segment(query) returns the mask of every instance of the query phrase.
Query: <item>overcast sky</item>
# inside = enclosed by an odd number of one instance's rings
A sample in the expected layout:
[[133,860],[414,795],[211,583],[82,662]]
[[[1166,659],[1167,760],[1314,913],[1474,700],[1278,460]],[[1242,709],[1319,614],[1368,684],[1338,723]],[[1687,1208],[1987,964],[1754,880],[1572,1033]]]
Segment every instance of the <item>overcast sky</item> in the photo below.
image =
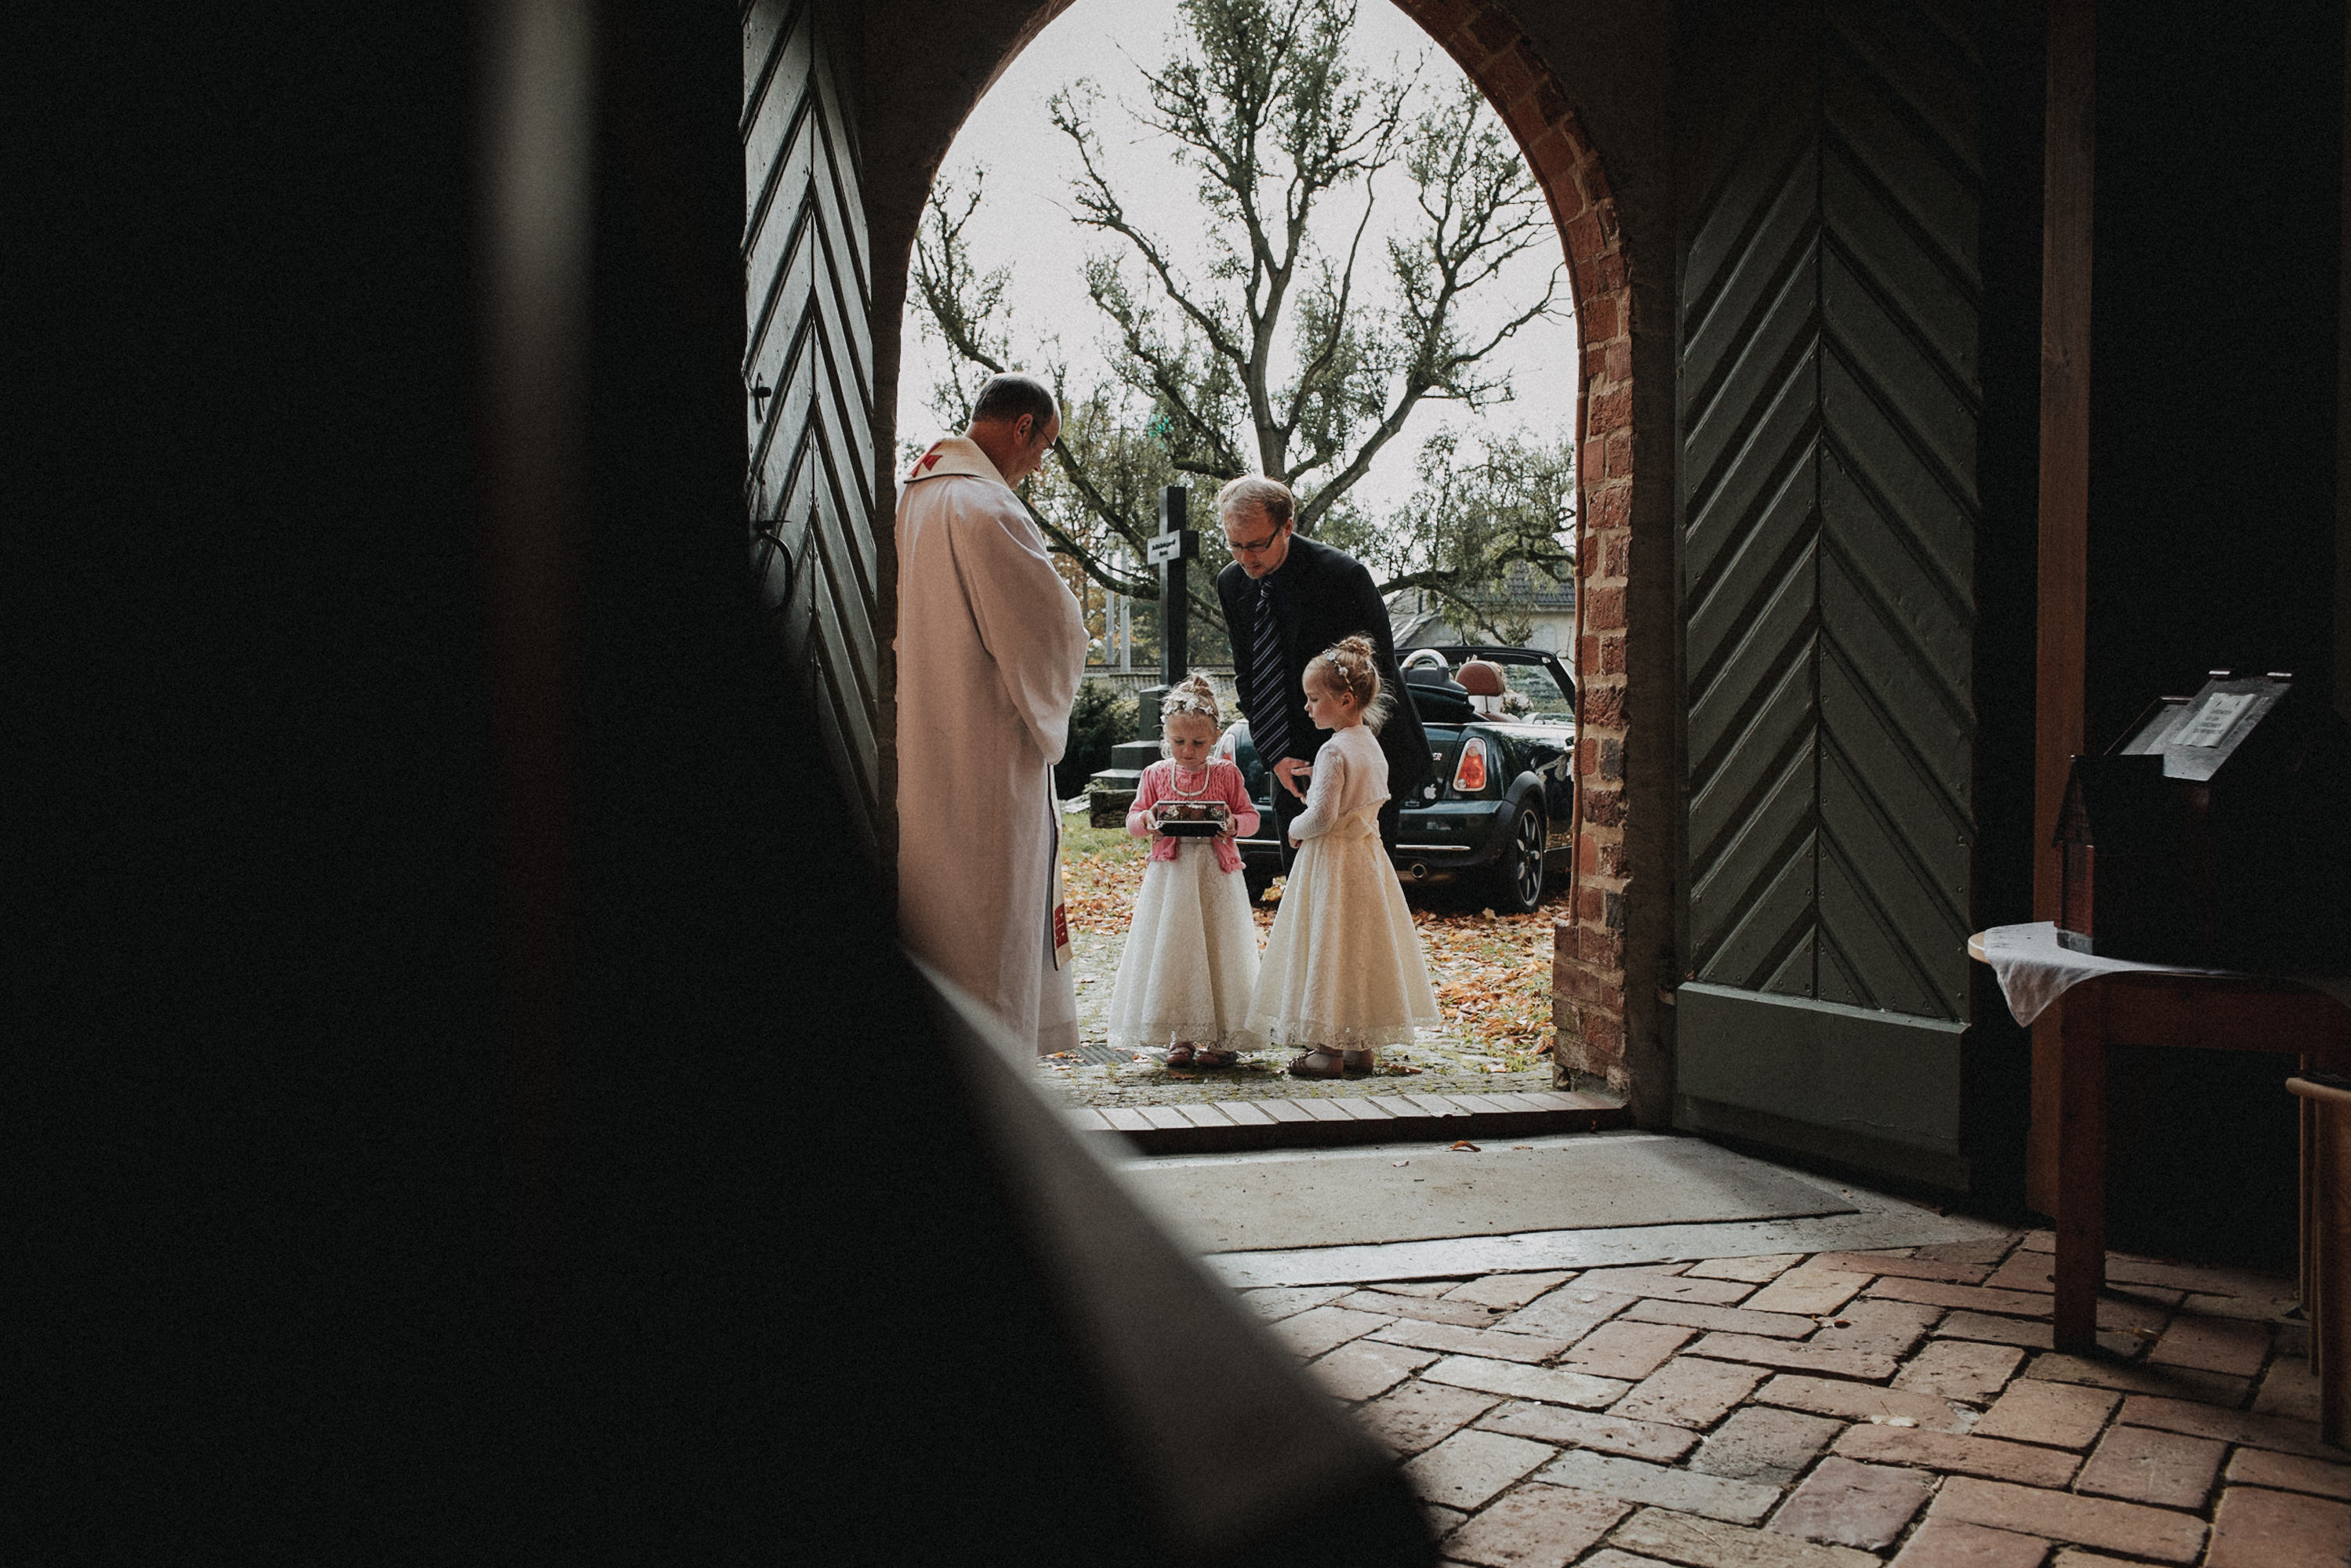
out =
[[[1076,384],[1090,384],[1100,366],[1101,318],[1086,295],[1082,270],[1088,253],[1124,243],[1073,225],[1067,216],[1075,154],[1050,120],[1047,103],[1055,91],[1081,76],[1099,81],[1110,99],[1096,124],[1131,214],[1180,251],[1196,243],[1199,211],[1189,173],[1173,167],[1162,146],[1147,144],[1115,103],[1142,98],[1137,66],[1164,60],[1177,21],[1173,0],[1080,0],[1010,65],[963,128],[944,167],[948,177],[967,175],[976,164],[987,167],[987,201],[966,230],[979,270],[1007,266],[1016,344],[1057,332]],[[1522,424],[1553,441],[1570,434],[1573,421],[1576,355],[1573,322],[1563,315],[1522,329],[1499,361],[1511,371],[1516,399],[1484,416],[1500,429]],[[1364,0],[1356,29],[1358,60],[1375,68],[1420,59],[1424,80],[1449,87],[1462,73],[1407,16],[1385,0]],[[929,396],[943,364],[942,349],[921,330],[919,303],[909,303],[897,423],[902,438],[925,445],[938,432]],[[1425,402],[1403,434],[1385,448],[1354,495],[1375,513],[1408,494],[1421,440],[1443,421],[1478,426],[1448,403]],[[1487,291],[1495,307],[1466,318],[1500,317],[1502,303],[1531,304],[1562,257],[1555,241],[1524,256]],[[1383,177],[1384,205],[1413,214],[1407,178],[1395,170]],[[1359,285],[1384,277],[1384,259],[1367,243],[1371,266],[1358,265]],[[1563,277],[1557,298],[1568,300]]]

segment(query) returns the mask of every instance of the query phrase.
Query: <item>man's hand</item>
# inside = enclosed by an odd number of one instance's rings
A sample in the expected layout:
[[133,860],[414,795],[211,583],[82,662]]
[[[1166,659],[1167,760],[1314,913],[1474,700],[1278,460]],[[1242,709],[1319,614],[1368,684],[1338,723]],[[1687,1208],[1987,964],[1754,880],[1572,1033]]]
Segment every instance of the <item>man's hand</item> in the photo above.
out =
[[1305,790],[1299,779],[1311,773],[1311,766],[1296,758],[1284,757],[1274,764],[1273,771],[1280,783],[1298,799],[1305,800]]

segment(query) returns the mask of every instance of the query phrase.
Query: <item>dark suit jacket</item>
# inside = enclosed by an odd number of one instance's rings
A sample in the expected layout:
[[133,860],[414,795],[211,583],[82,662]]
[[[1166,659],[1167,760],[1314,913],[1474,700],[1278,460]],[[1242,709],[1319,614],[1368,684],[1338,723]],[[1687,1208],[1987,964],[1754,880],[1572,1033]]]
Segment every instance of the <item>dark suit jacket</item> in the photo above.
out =
[[[1377,665],[1395,705],[1378,738],[1389,766],[1391,802],[1415,798],[1429,778],[1430,759],[1427,738],[1405,693],[1395,654],[1387,612],[1366,569],[1345,552],[1292,533],[1279,585],[1285,623],[1279,628],[1286,666],[1283,688],[1291,753],[1309,762],[1331,732],[1316,728],[1307,717],[1300,678],[1308,661],[1348,634],[1366,634],[1374,645]],[[1216,581],[1242,685],[1243,709],[1248,712],[1256,695],[1248,684],[1259,594],[1257,584],[1236,561],[1222,570]]]

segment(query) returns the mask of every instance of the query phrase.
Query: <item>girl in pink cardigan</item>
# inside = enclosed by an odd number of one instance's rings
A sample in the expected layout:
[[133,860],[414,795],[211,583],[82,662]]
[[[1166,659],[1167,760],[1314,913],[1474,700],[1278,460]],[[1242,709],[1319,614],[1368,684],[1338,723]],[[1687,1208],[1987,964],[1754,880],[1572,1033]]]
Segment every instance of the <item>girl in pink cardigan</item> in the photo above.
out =
[[[1196,674],[1169,690],[1162,706],[1164,759],[1144,769],[1127,822],[1128,831],[1152,844],[1109,1009],[1109,1034],[1114,1048],[1166,1049],[1167,1065],[1233,1066],[1239,1050],[1263,1042],[1245,1028],[1259,964],[1257,936],[1235,838],[1254,833],[1259,820],[1235,764],[1209,755],[1219,735],[1215,692],[1206,677]],[[1225,808],[1222,829],[1212,836],[1176,836],[1162,831],[1172,821],[1213,817],[1218,804]]]

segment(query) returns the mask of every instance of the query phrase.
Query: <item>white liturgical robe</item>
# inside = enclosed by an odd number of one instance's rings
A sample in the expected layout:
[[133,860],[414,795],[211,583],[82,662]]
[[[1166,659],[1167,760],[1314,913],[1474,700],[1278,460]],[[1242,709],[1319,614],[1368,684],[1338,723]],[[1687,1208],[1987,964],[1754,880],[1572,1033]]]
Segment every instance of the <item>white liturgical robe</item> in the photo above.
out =
[[980,447],[960,435],[939,441],[916,464],[903,486],[896,519],[899,584],[897,718],[900,924],[909,948],[998,1013],[1017,1038],[1034,1040],[1040,1054],[1077,1044],[1075,991],[1067,957],[1056,965],[1051,920],[1059,835],[1050,768],[1063,756],[1071,705],[1083,674],[1088,638],[1080,605],[1051,563],[1042,535]]

